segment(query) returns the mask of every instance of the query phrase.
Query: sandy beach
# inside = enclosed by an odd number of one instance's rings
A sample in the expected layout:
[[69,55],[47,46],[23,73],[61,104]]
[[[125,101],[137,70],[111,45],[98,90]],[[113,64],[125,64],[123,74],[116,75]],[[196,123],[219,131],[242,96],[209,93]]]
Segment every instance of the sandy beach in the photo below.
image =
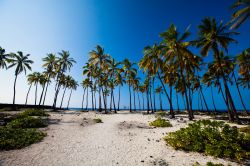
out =
[[[59,113],[50,113],[50,118],[51,124],[45,129],[48,135],[42,142],[34,144],[23,149],[18,150],[4,151],[0,152],[0,166],[59,166],[105,166],[120,165],[124,166],[147,165],[162,165],[160,166],[171,165],[175,166],[182,165],[193,165],[196,161],[203,165],[210,161],[217,163],[221,163],[225,165],[239,165],[236,163],[221,159],[216,159],[212,157],[197,153],[189,152],[177,151],[167,145],[162,138],[169,132],[174,131],[186,126],[185,117],[183,121],[180,121],[180,116],[170,121],[174,127],[164,128],[155,128],[148,126],[148,122],[155,119],[155,115],[145,115],[137,113],[132,114],[126,111],[120,112],[117,114],[96,114],[92,112],[85,113],[73,111],[66,111]],[[93,123],[92,118],[101,118],[104,123]]]

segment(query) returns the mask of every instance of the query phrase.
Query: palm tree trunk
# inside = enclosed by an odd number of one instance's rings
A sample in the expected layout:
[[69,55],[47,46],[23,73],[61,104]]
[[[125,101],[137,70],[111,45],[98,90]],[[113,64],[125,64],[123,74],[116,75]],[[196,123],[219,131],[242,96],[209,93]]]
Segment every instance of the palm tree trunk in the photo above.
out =
[[177,91],[176,93],[177,105],[178,112],[180,112],[179,105],[179,99]]
[[132,112],[131,103],[131,88],[129,84],[129,90],[130,102],[130,112]]
[[62,106],[64,98],[65,93],[67,88],[65,86],[64,90],[61,102],[60,107],[61,110]]
[[160,110],[163,111],[162,104],[161,91],[159,94],[160,107]]
[[97,107],[96,106],[96,92],[94,92],[94,105],[95,111]]
[[[149,90],[150,94],[149,92],[150,97],[149,95],[150,99],[150,103],[151,109],[151,113],[154,113],[154,111],[152,99],[152,89],[150,85],[150,92]],[[151,82],[150,81],[150,83],[151,83]]]
[[156,111],[156,107],[155,96],[154,90],[155,90],[154,84],[155,80],[155,77],[153,77],[153,83],[152,81],[153,87],[152,85],[153,89],[153,94],[154,108],[154,113]]
[[84,99],[86,88],[84,88],[84,91],[82,101],[82,111],[83,109]]
[[135,89],[133,89],[133,93],[134,103],[134,111],[136,111],[136,107],[135,98]]
[[120,84],[119,86],[119,90],[118,103],[118,111],[120,111]]
[[15,75],[14,86],[14,93],[13,100],[13,104],[15,104],[15,99],[16,91],[16,87],[17,75]]
[[202,98],[201,92],[199,93],[200,97],[200,102],[202,110],[203,113],[204,110]]
[[86,105],[86,110],[88,110],[88,88],[86,88],[87,92]]
[[[49,81],[47,81],[45,93],[43,100],[43,106],[45,104],[46,96],[49,83]],[[50,80],[50,76],[49,75],[48,80]]]
[[206,101],[202,90],[203,89],[199,88],[204,102],[205,106],[207,110],[208,113],[209,111],[209,109]]
[[37,98],[37,91],[38,83],[36,83],[35,94],[35,104],[36,106]]
[[149,106],[150,108],[149,101],[149,89],[147,87],[147,95],[146,93],[147,99],[147,113],[148,115],[150,110]]
[[[164,84],[160,76],[159,72],[157,72],[157,74],[162,86],[165,93],[165,95],[166,95],[170,105],[170,110],[173,110],[173,107],[172,102],[168,94]],[[173,116],[172,118],[174,118]]]
[[145,110],[144,105],[144,93],[142,93],[143,106],[143,112]]
[[247,115],[247,110],[242,97],[239,87],[237,80],[233,71],[233,76],[235,81],[237,90],[240,97],[241,103],[244,109],[244,111]]
[[72,93],[72,89],[71,89],[69,97],[67,107],[67,111],[69,109],[69,105]]
[[210,89],[211,89],[211,92],[212,100],[215,112],[217,111],[215,104],[213,92],[212,85]]
[[101,87],[99,85],[99,91],[98,89],[99,93],[99,112],[102,112],[102,106],[101,93]]
[[39,105],[41,105],[42,100],[45,88],[45,85],[42,86],[42,91],[39,102]]
[[[173,108],[169,110],[171,111],[170,112],[171,118],[174,118],[175,117]],[[172,104],[172,86],[170,86],[170,100]]]
[[219,88],[221,92],[223,99],[226,105],[228,110],[227,109],[228,117],[230,122],[233,121],[234,121],[234,116],[232,114],[228,101],[227,97],[225,96],[223,91],[221,87],[221,84],[219,84]]
[[112,103],[113,95],[113,91],[111,89],[110,102],[110,113],[112,110]]
[[113,93],[112,97],[113,95],[112,99],[113,97],[113,102],[114,112],[117,113],[115,102],[114,95]]
[[28,98],[32,85],[33,84],[30,84],[26,97],[25,105],[27,105]]
[[139,110],[141,110],[141,106],[140,99],[138,91],[137,92],[137,96],[139,103]]

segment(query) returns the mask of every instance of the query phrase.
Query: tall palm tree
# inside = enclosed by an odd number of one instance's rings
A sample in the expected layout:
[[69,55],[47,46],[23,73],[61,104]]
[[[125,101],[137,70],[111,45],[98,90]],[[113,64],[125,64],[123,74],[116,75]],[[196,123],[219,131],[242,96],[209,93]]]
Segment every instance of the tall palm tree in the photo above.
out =
[[74,79],[70,76],[68,75],[66,76],[64,76],[66,77],[62,79],[62,85],[64,88],[64,90],[61,101],[60,108],[61,110],[63,102],[66,90],[68,89],[66,88],[70,88],[71,84],[70,86],[72,80]]
[[[104,48],[103,48],[99,45],[97,45],[95,50],[90,51],[89,54],[90,55],[89,62],[91,66],[95,66],[95,71],[96,75],[95,75],[97,79],[98,88],[99,96],[99,111],[102,111],[102,107],[101,92],[103,91],[103,87],[102,86],[104,82],[103,81],[103,74],[108,68],[107,59],[108,61],[109,56],[104,52]],[[107,111],[105,108],[105,112]]]
[[232,15],[231,23],[234,23],[231,25],[231,29],[235,29],[240,27],[242,23],[244,23],[250,16],[250,0],[236,0],[232,6],[230,7],[233,9],[235,9],[235,11]]
[[48,80],[46,73],[42,73],[40,78],[39,83],[42,87],[42,90],[39,102],[39,105],[41,105],[42,99],[44,94],[45,88],[45,86],[48,81],[47,78]]
[[32,73],[27,76],[27,81],[29,85],[29,87],[26,97],[25,105],[27,105],[28,97],[32,86],[34,82],[35,74],[36,73]]
[[7,64],[9,61],[9,54],[6,54],[5,51],[6,50],[1,47],[0,48],[0,68],[5,69],[7,69]]
[[34,72],[33,75],[34,73],[34,78],[33,79],[35,87],[35,106],[37,103],[37,93],[38,85],[40,82],[42,78],[42,74],[39,72]]
[[197,56],[196,56],[190,51],[188,47],[191,45],[191,42],[187,42],[186,40],[190,35],[189,31],[189,27],[186,29],[184,33],[182,33],[178,32],[176,27],[173,23],[167,30],[160,35],[163,39],[162,43],[163,47],[163,55],[167,62],[168,62],[172,65],[174,65],[180,76],[181,81],[185,98],[186,100],[186,104],[190,120],[193,120],[194,117],[191,105],[190,104],[190,100],[191,100],[189,92],[190,92],[189,80],[190,74],[192,74],[193,73],[195,69],[199,67],[199,63],[197,63]]
[[133,83],[133,76],[135,76],[137,72],[137,70],[132,66],[136,63],[132,63],[127,59],[125,59],[122,63],[123,65],[124,75],[126,79],[126,83],[128,84],[129,88],[130,104],[130,112],[132,112],[132,107],[131,103],[132,105],[131,96],[131,87]]
[[[88,107],[88,90],[89,92],[88,87],[89,89],[92,85],[92,81],[91,83],[90,78],[85,78],[87,79],[84,79],[82,83],[82,87],[84,88],[83,101],[84,101],[85,90],[86,92],[87,90],[86,103],[86,109],[85,107],[86,111]],[[83,108],[83,105],[82,106]]]
[[69,109],[69,105],[72,93],[72,91],[77,89],[78,85],[77,81],[73,79],[72,79],[69,84],[70,92],[70,94],[68,100],[67,107],[67,111]]
[[[197,41],[195,42],[197,47],[202,49],[200,51],[203,56],[207,56],[210,50],[211,51],[212,51],[214,55],[214,59],[218,62],[218,66],[221,71],[223,71],[222,69],[223,67],[221,61],[221,57],[222,59],[220,52],[222,50],[228,51],[228,45],[231,43],[236,42],[236,40],[232,38],[232,35],[238,34],[238,33],[231,31],[227,31],[227,26],[223,24],[223,22],[218,23],[214,18],[205,18],[199,26],[199,36]],[[238,121],[236,109],[227,83],[226,77],[224,73],[221,73],[222,79],[224,86],[226,97],[232,111],[232,113],[229,118],[232,121],[234,121],[234,114],[235,116]]]
[[119,86],[118,102],[117,106],[119,107],[117,109],[119,112],[120,108],[120,98],[121,94],[120,96],[121,92],[120,94],[121,85],[122,87],[125,82],[125,80],[123,74],[124,70],[121,68],[120,67],[117,71],[116,75],[115,76],[115,85],[118,86]]
[[51,81],[51,78],[55,78],[56,74],[55,70],[57,61],[56,55],[55,55],[51,53],[49,55],[48,53],[46,57],[42,59],[44,63],[43,66],[45,70],[44,74],[46,75],[46,80],[47,80],[46,84],[45,91],[43,99],[43,105],[44,105],[46,98],[48,87]]
[[30,70],[31,70],[31,66],[30,65],[34,62],[31,60],[29,60],[29,56],[31,56],[29,54],[25,55],[22,53],[24,52],[18,51],[17,54],[13,53],[11,53],[11,57],[9,61],[10,61],[11,65],[7,68],[10,68],[15,67],[15,74],[14,87],[13,104],[15,104],[16,88],[16,84],[18,75],[22,73],[23,71],[26,75],[27,69]]
[[57,84],[55,90],[55,95],[54,100],[53,107],[56,108],[57,99],[61,86],[60,82],[59,84],[60,78],[66,71],[70,70],[74,63],[76,63],[76,61],[72,58],[70,57],[70,53],[67,51],[62,50],[62,52],[58,52],[59,56],[57,59],[57,63],[56,66],[58,74],[57,75],[57,80],[56,78]]
[[239,72],[240,78],[239,76],[239,81],[240,85],[241,85],[245,88],[247,87],[249,90],[250,86],[250,48],[249,48],[245,50],[241,53],[242,54],[237,55],[237,63],[239,67],[238,74]]

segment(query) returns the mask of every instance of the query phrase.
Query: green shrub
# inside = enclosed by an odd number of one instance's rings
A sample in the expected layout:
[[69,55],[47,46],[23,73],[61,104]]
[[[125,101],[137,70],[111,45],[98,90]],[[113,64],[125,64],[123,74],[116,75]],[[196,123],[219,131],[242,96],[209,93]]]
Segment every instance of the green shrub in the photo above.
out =
[[49,116],[49,114],[47,114],[44,110],[40,109],[27,109],[21,114],[31,116]]
[[159,111],[160,112],[156,112],[156,117],[163,117],[167,116],[167,112]]
[[169,133],[164,139],[170,145],[176,149],[181,149],[187,151],[205,152],[205,154],[217,157],[225,157],[234,159],[241,160],[249,156],[250,156],[250,139],[245,136],[245,134],[239,132],[237,127],[231,127],[223,122],[214,121],[206,120],[200,120],[189,125],[186,128],[182,128],[178,131]]
[[222,164],[216,164],[212,162],[207,162],[206,166],[225,166]]
[[7,127],[14,128],[34,128],[45,127],[48,125],[46,124],[45,124],[44,120],[40,118],[36,118],[28,116],[24,116],[24,118],[22,114],[22,118],[20,117],[19,117],[14,120],[13,120],[7,124]]
[[4,150],[17,149],[30,145],[30,144],[38,142],[43,139],[46,135],[47,134],[42,132],[34,129],[15,129],[8,127],[0,127],[0,150]]
[[149,123],[150,126],[161,127],[172,127],[172,124],[167,120],[159,118],[158,118],[152,122]]
[[100,118],[96,118],[92,120],[96,123],[103,123],[101,119]]

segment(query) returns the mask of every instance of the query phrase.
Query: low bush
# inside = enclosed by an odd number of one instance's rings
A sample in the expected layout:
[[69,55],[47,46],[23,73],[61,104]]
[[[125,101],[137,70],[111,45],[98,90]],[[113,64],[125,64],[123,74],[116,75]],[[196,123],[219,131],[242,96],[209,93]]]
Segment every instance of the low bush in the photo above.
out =
[[47,114],[44,110],[40,109],[27,109],[21,114],[31,116],[49,116],[49,114]]
[[101,119],[100,118],[96,118],[92,120],[96,123],[103,123]]
[[[217,164],[212,162],[208,162],[207,161],[206,166],[225,166],[222,164]],[[192,165],[195,166],[200,166],[202,165],[198,162],[196,162]],[[230,166],[229,164],[228,166]]]
[[36,118],[28,116],[24,116],[24,118],[22,115],[22,118],[19,117],[14,120],[13,120],[7,124],[7,127],[14,128],[35,128],[46,127],[47,125],[44,120],[40,118]]
[[157,118],[157,119],[149,123],[150,126],[161,127],[172,127],[172,124],[167,120],[161,118]]
[[248,126],[240,128],[239,129],[240,132],[244,132],[245,133],[250,134],[250,125],[248,125]]
[[15,129],[8,127],[0,127],[0,150],[5,150],[18,149],[29,145],[40,141],[46,136],[46,133],[41,132],[34,129]]
[[225,157],[233,159],[241,160],[250,156],[250,139],[245,136],[245,134],[239,132],[238,127],[231,127],[223,122],[221,121],[200,120],[190,124],[186,128],[182,128],[175,132],[170,133],[164,138],[166,142],[174,148],[183,150],[188,151],[204,152],[205,154],[217,157]]

